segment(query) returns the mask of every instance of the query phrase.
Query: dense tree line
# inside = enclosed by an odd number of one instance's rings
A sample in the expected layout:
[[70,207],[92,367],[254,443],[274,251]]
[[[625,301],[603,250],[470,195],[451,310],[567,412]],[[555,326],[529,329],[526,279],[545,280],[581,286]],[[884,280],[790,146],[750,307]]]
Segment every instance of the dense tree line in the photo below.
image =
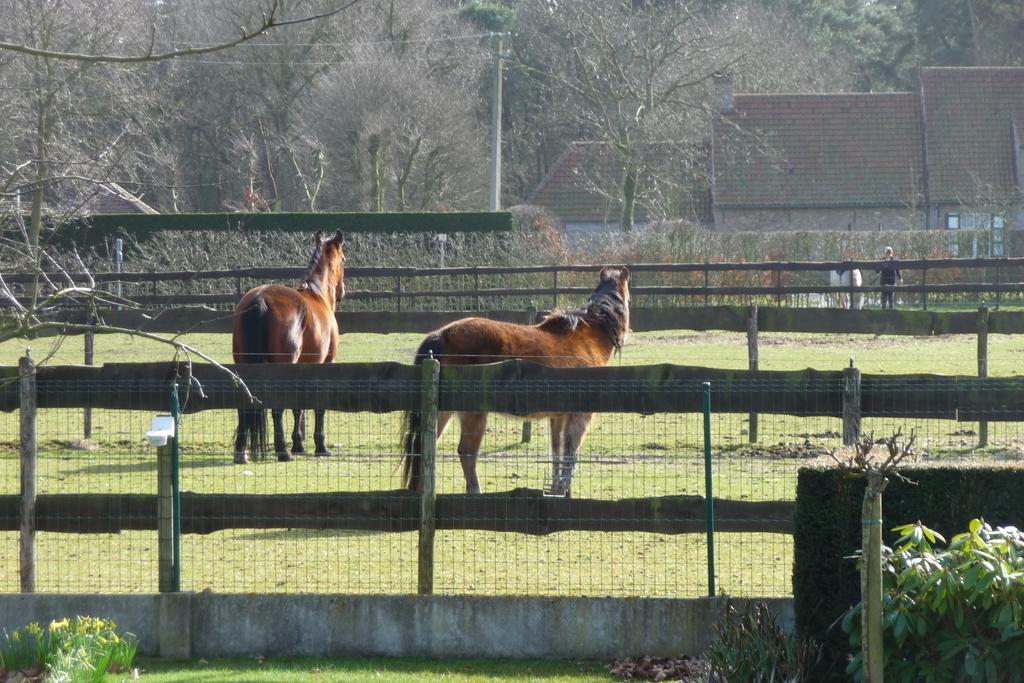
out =
[[143,55],[220,45],[261,22],[270,8],[282,19],[323,15],[341,6],[337,0],[164,0],[10,0],[0,5],[0,43],[36,47],[43,55],[0,48],[0,111],[6,130],[0,137],[0,203],[7,214],[48,211],[77,212],[102,182],[117,181],[162,211],[269,210],[447,210],[486,208],[490,101],[498,33],[504,34],[504,205],[525,201],[570,141],[606,141],[616,160],[624,226],[631,224],[634,201],[665,191],[642,172],[644,145],[665,145],[684,159],[699,155],[707,130],[710,80],[715,73],[732,73],[738,91],[751,92],[913,89],[918,65],[1024,64],[1024,7],[1019,0],[739,0],[589,0],[585,3],[535,0],[360,0],[323,19],[281,26],[225,51],[128,63],[69,59],[53,53]]

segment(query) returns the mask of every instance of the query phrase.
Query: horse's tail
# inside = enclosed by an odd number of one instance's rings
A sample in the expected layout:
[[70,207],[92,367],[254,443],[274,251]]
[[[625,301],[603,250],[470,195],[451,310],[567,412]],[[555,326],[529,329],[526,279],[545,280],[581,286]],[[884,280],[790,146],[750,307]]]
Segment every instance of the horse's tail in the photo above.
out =
[[[421,421],[421,414],[417,409],[407,412],[403,421],[403,429],[402,450],[403,454],[402,487],[412,491],[419,491],[421,487],[422,454]],[[432,356],[437,359],[443,354],[444,346],[443,338],[438,333],[431,333],[421,344],[417,351],[414,361],[414,365],[421,365],[424,360]]]
[[[265,363],[268,350],[266,329],[269,310],[264,297],[257,297],[253,303],[240,313],[241,351],[241,363]],[[238,429],[236,433],[236,451],[246,447],[253,459],[264,459],[268,451],[267,439],[266,410],[261,408],[247,408],[238,410],[239,418]]]

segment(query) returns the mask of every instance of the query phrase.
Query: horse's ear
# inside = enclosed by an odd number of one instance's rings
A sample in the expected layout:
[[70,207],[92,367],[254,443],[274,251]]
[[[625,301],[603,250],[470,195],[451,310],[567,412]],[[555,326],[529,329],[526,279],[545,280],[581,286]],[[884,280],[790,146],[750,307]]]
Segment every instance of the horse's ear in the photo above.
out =
[[628,267],[624,266],[620,268],[620,274],[619,279],[620,283],[628,283],[630,276],[630,272]]
[[314,245],[319,245],[323,240],[323,232],[318,230],[314,236]]
[[337,242],[339,246],[344,246],[344,235],[339,229],[333,238],[333,241]]

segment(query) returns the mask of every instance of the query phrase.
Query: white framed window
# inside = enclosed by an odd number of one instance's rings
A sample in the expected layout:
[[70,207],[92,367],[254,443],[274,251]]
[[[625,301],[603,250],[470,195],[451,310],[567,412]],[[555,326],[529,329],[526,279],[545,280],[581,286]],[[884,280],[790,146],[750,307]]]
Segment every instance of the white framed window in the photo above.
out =
[[[956,213],[947,213],[945,217],[945,225],[948,231],[959,231],[960,227],[960,215]],[[951,257],[959,257],[959,245],[958,234],[952,232],[948,237],[948,251]]]
[[1005,255],[1004,248],[1004,241],[1005,219],[1002,215],[993,215],[991,218],[991,256],[996,257],[1001,257]]
[[961,229],[968,230],[975,229],[976,225],[976,215],[971,213],[965,213],[961,215],[960,222]]

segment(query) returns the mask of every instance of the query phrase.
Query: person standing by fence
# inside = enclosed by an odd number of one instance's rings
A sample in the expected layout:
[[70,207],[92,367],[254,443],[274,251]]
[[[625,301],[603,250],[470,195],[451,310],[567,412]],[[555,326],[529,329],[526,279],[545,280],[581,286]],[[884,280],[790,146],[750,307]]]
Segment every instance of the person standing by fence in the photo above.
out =
[[902,275],[894,256],[894,252],[892,246],[888,246],[884,249],[882,266],[878,272],[879,273],[880,283],[884,289],[881,295],[881,307],[884,309],[893,309],[894,305],[894,293],[892,288],[899,282],[902,283]]

